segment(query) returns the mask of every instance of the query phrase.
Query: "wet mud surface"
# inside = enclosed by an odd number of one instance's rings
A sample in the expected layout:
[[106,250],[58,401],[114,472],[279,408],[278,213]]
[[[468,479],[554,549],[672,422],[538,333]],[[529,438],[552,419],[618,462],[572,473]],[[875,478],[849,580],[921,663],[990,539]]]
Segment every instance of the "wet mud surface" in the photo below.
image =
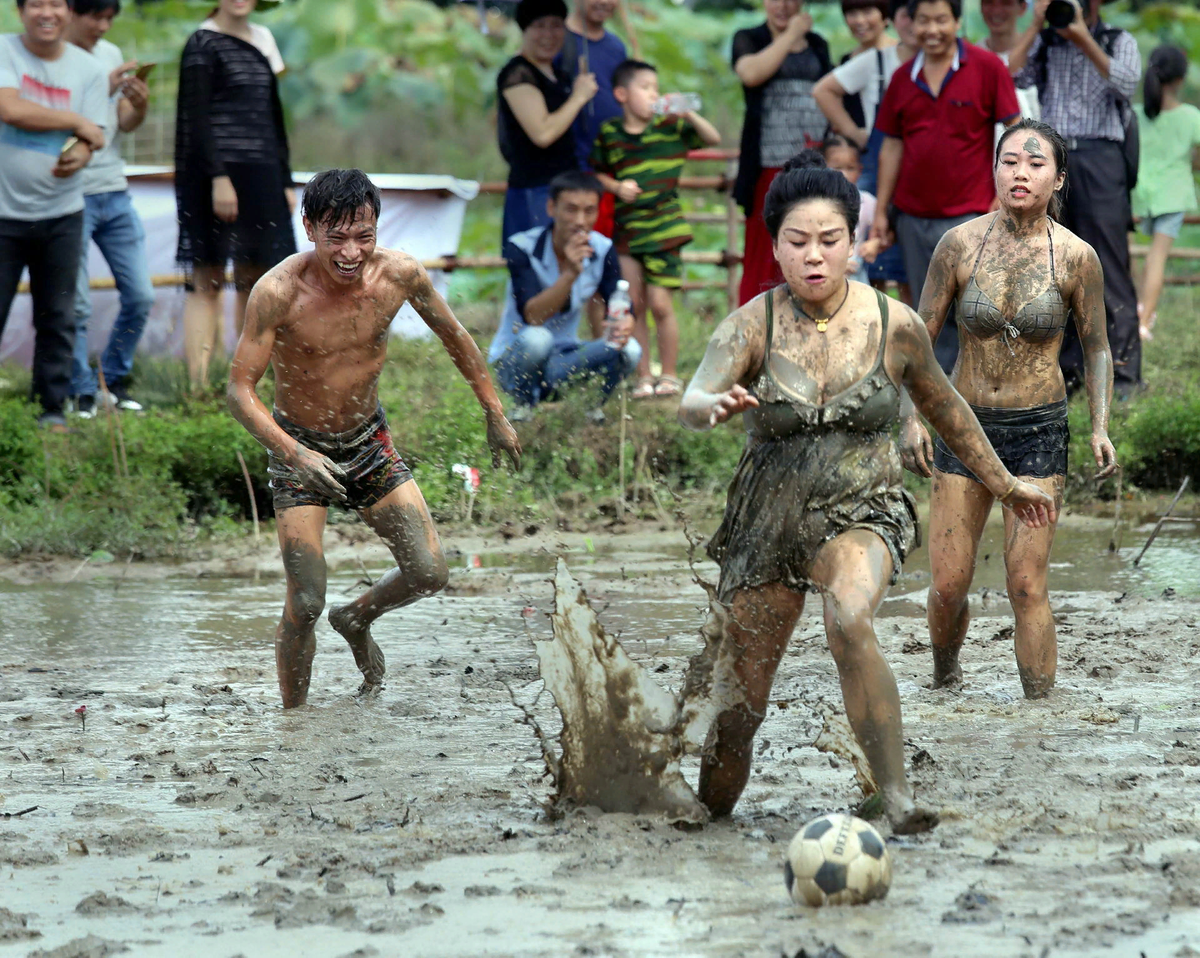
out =
[[[286,714],[279,707],[270,642],[283,592],[276,558],[265,543],[257,553],[171,567],[61,564],[0,568],[0,955],[268,955],[773,956],[1005,956],[1200,955],[1200,609],[1196,538],[1176,529],[1156,542],[1137,571],[1129,563],[1145,535],[1128,533],[1120,554],[1106,552],[1111,524],[1082,522],[1061,532],[1050,583],[1059,627],[1059,688],[1035,704],[1021,698],[997,553],[979,568],[961,692],[927,689],[931,668],[923,609],[928,564],[916,555],[885,605],[878,632],[902,692],[909,764],[919,799],[942,809],[943,824],[929,835],[889,839],[895,874],[889,898],[866,906],[813,911],[792,905],[782,883],[783,852],[794,831],[818,813],[851,809],[861,796],[852,762],[811,744],[840,712],[840,694],[814,601],[799,625],[779,673],[748,789],[732,820],[682,832],[651,814],[600,814],[585,808],[550,817],[543,754],[514,697],[553,735],[558,715],[540,683],[532,641],[549,639],[555,557],[564,554],[608,632],[666,689],[677,690],[708,605],[686,566],[683,535],[670,529],[631,536],[552,536],[506,543],[454,536],[451,588],[375,624],[389,663],[386,689],[375,699],[354,698],[360,677],[343,641],[322,620],[309,707]],[[387,569],[380,549],[346,541],[331,550],[330,606]],[[683,759],[683,776],[695,783],[695,759]]]

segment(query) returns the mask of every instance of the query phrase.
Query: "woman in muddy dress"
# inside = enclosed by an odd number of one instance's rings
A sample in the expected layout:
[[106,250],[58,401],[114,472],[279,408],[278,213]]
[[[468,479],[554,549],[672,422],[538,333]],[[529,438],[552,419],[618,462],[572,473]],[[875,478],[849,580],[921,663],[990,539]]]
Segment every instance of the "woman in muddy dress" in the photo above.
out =
[[[919,310],[932,340],[937,337],[951,303],[957,302],[961,349],[950,379],[970,404],[1004,465],[1018,477],[1043,489],[1061,505],[1067,461],[1068,436],[1066,390],[1058,359],[1069,314],[1073,315],[1085,355],[1086,385],[1092,424],[1091,445],[1100,478],[1114,474],[1118,464],[1107,431],[1112,388],[1112,361],[1107,338],[1102,267],[1093,248],[1051,218],[1067,179],[1067,147],[1061,135],[1047,124],[1025,119],[1006,131],[998,144],[995,177],[1000,209],[947,232],[935,251]],[[901,432],[905,465],[933,479],[930,513],[931,586],[927,603],[936,687],[962,684],[959,656],[969,621],[968,597],[980,538],[994,498],[993,488],[939,438],[931,450],[928,435],[914,415],[906,418]],[[1042,697],[1054,686],[1057,656],[1055,628],[1047,592],[1047,571],[1056,525],[1022,528],[1006,513],[1004,553],[1008,595],[1015,614],[1015,654],[1026,697]]]
[[999,499],[1029,525],[1043,526],[1054,518],[1054,501],[1037,487],[1014,479],[997,459],[971,411],[938,368],[924,325],[910,308],[846,277],[859,211],[858,191],[837,171],[784,168],[768,191],[763,214],[786,283],[753,299],[720,324],[680,405],[683,425],[703,430],[744,412],[748,443],[729,489],[724,520],[709,544],[709,553],[721,566],[718,597],[725,610],[718,671],[713,687],[732,684],[741,702],[724,706],[710,728],[700,767],[700,798],[714,817],[730,813],[749,779],[752,739],[763,718],[775,672],[810,590],[821,594],[828,642],[839,673],[847,715],[881,789],[886,811],[896,833],[920,832],[936,825],[937,815],[916,805],[905,775],[899,694],[874,632],[873,616],[917,536],[914,504],[902,486],[902,466],[892,435],[904,388]]

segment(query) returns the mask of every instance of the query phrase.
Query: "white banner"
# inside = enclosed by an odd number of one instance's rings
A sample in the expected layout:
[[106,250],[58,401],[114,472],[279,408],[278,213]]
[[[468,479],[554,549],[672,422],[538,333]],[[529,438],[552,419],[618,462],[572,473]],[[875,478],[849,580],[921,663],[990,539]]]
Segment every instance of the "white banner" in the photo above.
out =
[[[422,260],[457,254],[467,202],[478,194],[478,183],[441,176],[371,174],[383,194],[378,235],[379,245],[404,251]],[[147,251],[151,276],[170,276],[181,272],[175,260],[178,233],[174,184],[160,176],[169,169],[129,167],[130,189],[134,205],[145,226]],[[157,286],[154,306],[138,350],[147,354],[182,356],[183,331],[181,321],[185,292],[181,286]],[[29,294],[19,294],[14,301],[0,344],[0,361],[17,361],[27,366],[32,362],[34,333],[31,320],[32,309]],[[118,295],[114,289],[93,289],[93,315],[89,324],[89,351],[94,355],[103,350],[119,309]],[[429,330],[407,304],[394,319],[392,333],[403,336],[425,336]],[[98,248],[91,243],[89,258],[90,277],[111,279],[112,274]],[[235,296],[231,287],[225,291],[227,349],[231,352],[235,342],[232,314]],[[313,249],[304,234],[298,207],[293,225],[299,251]],[[434,284],[445,295],[446,281],[443,273],[431,272]],[[298,184],[305,183],[312,174],[299,173],[295,177]]]

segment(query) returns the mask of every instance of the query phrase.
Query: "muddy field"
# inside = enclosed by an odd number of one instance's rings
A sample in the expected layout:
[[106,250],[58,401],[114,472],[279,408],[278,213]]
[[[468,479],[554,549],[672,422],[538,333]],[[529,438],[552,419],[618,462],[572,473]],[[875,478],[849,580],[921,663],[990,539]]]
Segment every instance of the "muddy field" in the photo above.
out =
[[[652,819],[578,810],[556,819],[543,810],[549,791],[538,747],[512,695],[552,731],[556,715],[538,680],[530,638],[547,636],[554,557],[564,554],[607,626],[666,686],[677,687],[706,603],[686,566],[683,534],[667,529],[620,536],[561,535],[509,542],[454,536],[451,590],[379,622],[375,632],[388,658],[389,686],[377,701],[354,699],[358,676],[342,641],[322,622],[310,707],[285,715],[278,706],[270,641],[282,591],[271,549],[174,567],[64,563],[0,568],[0,955],[295,956],[948,956],[1200,956],[1200,547],[1186,526],[1167,531],[1136,571],[1130,561],[1147,530],[1130,529],[1118,554],[1107,553],[1111,523],[1065,521],[1052,578],[1060,641],[1059,688],[1044,702],[1021,699],[993,528],[983,552],[961,693],[927,690],[930,662],[923,613],[927,560],[915,556],[885,606],[879,634],[900,685],[917,797],[942,809],[943,825],[929,835],[889,841],[896,876],[888,899],[859,908],[801,909],[789,902],[782,881],[782,851],[797,827],[820,812],[852,808],[860,797],[851,766],[810,746],[840,696],[813,602],[781,668],[750,786],[732,820],[687,833]],[[331,602],[386,567],[378,548],[344,541],[332,551]]]

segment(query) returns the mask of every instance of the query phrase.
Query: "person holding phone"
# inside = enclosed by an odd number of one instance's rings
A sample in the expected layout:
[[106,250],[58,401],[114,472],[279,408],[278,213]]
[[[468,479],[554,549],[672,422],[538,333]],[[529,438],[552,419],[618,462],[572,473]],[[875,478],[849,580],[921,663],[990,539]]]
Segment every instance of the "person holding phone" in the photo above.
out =
[[284,65],[269,29],[249,22],[258,0],[221,0],[216,10],[186,42],[181,60],[176,126],[175,179],[179,221],[177,259],[190,276],[183,318],[185,359],[192,388],[197,391],[208,383],[209,361],[224,350],[221,294],[227,264],[232,260],[237,298],[235,325],[240,334],[250,289],[265,272],[297,250],[291,217],[295,202],[286,129],[276,79]]
[[566,33],[567,8],[563,0],[520,0],[514,15],[523,35],[520,52],[508,61],[497,76],[497,130],[499,151],[510,166],[502,222],[502,239],[548,223],[547,205],[550,183],[557,174],[581,168],[571,128],[582,110],[594,98],[599,88],[595,75],[587,70],[581,56],[575,80],[553,62],[562,50]]
[[74,328],[73,304],[83,225],[84,187],[79,173],[105,144],[106,78],[95,58],[65,41],[72,10],[67,0],[17,0],[23,33],[0,35],[0,337],[23,271],[29,269],[35,333],[31,397],[41,406],[40,423],[55,432],[65,430],[64,407],[70,390]]
[[[107,142],[80,174],[84,187],[83,235],[75,301],[75,348],[71,390],[78,415],[91,419],[96,413],[97,397],[117,408],[140,412],[142,407],[128,393],[134,354],[148,318],[154,295],[146,252],[146,233],[130,196],[119,146],[120,135],[137,129],[145,120],[150,95],[146,80],[154,65],[125,59],[119,47],[104,38],[121,9],[120,0],[74,0],[74,16],[66,32],[70,42],[94,56],[107,76],[108,115],[105,123]],[[88,265],[89,241],[96,243],[113,274],[119,297],[120,308],[99,361],[102,381],[89,362],[89,324],[93,312]]]

